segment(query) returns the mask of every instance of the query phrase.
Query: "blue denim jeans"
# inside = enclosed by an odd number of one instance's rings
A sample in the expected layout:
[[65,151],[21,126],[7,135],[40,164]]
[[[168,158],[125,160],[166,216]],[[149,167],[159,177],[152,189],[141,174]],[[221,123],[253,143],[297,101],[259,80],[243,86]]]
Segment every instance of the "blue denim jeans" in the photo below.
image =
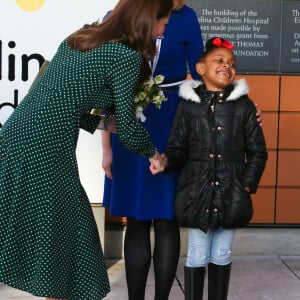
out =
[[231,263],[231,254],[232,244],[236,230],[234,229],[228,229],[220,228],[215,231],[209,230],[205,233],[199,229],[193,228],[188,228],[188,249],[186,265],[188,267],[200,267],[207,266],[209,262],[219,265],[226,265]]

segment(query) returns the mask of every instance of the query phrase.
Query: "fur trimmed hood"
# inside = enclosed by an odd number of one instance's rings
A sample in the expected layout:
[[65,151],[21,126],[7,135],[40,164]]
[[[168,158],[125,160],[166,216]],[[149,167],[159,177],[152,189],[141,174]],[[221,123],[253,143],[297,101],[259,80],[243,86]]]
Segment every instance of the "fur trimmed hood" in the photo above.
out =
[[[188,101],[196,102],[200,103],[201,99],[194,89],[198,87],[199,85],[203,85],[203,81],[191,80],[187,80],[182,84],[180,85],[179,90],[179,96],[184,99]],[[248,94],[249,90],[247,83],[245,79],[238,79],[240,80],[235,80],[233,83],[234,88],[226,100],[229,101],[234,101],[241,97],[241,96],[246,95]]]

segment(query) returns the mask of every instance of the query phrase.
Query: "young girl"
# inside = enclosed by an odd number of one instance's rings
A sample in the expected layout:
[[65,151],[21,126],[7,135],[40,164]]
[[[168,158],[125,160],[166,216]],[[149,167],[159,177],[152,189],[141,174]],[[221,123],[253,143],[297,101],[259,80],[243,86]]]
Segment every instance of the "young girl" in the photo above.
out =
[[185,299],[202,299],[206,266],[208,266],[208,300],[215,300],[227,299],[231,265],[231,251],[235,230],[248,224],[253,214],[250,194],[256,192],[268,156],[263,131],[256,119],[256,109],[254,104],[248,97],[248,88],[244,79],[234,81],[236,69],[235,65],[236,61],[232,50],[234,46],[224,39],[216,37],[207,41],[205,50],[195,67],[202,81],[188,81],[181,85],[179,92],[180,100],[166,151],[160,168],[151,164],[150,169],[153,174],[166,170],[173,170],[183,167],[176,194],[175,213],[180,225],[188,228],[189,238],[187,260],[185,268]]

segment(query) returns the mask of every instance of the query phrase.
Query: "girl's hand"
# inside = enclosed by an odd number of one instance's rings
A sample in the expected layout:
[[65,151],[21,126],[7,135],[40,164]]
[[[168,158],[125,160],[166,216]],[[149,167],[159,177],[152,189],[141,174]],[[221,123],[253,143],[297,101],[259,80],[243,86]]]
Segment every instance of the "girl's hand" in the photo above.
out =
[[164,171],[167,163],[167,159],[165,154],[160,155],[158,152],[151,158],[149,158],[150,164],[149,168],[153,176],[154,175]]

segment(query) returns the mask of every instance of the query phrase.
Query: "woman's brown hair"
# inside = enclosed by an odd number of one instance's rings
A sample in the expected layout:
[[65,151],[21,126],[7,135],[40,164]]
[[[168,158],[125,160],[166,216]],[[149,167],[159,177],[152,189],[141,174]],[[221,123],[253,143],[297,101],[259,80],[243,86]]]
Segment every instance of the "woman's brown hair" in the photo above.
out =
[[107,18],[101,24],[95,23],[90,25],[86,25],[82,28],[71,35],[68,39],[68,43],[69,47],[81,51],[85,51],[93,49],[106,42],[113,41],[118,41],[126,43],[143,55],[145,59],[149,60],[153,59],[156,50],[152,35],[153,26],[155,21],[165,17],[169,15],[173,5],[173,0],[120,0]]

